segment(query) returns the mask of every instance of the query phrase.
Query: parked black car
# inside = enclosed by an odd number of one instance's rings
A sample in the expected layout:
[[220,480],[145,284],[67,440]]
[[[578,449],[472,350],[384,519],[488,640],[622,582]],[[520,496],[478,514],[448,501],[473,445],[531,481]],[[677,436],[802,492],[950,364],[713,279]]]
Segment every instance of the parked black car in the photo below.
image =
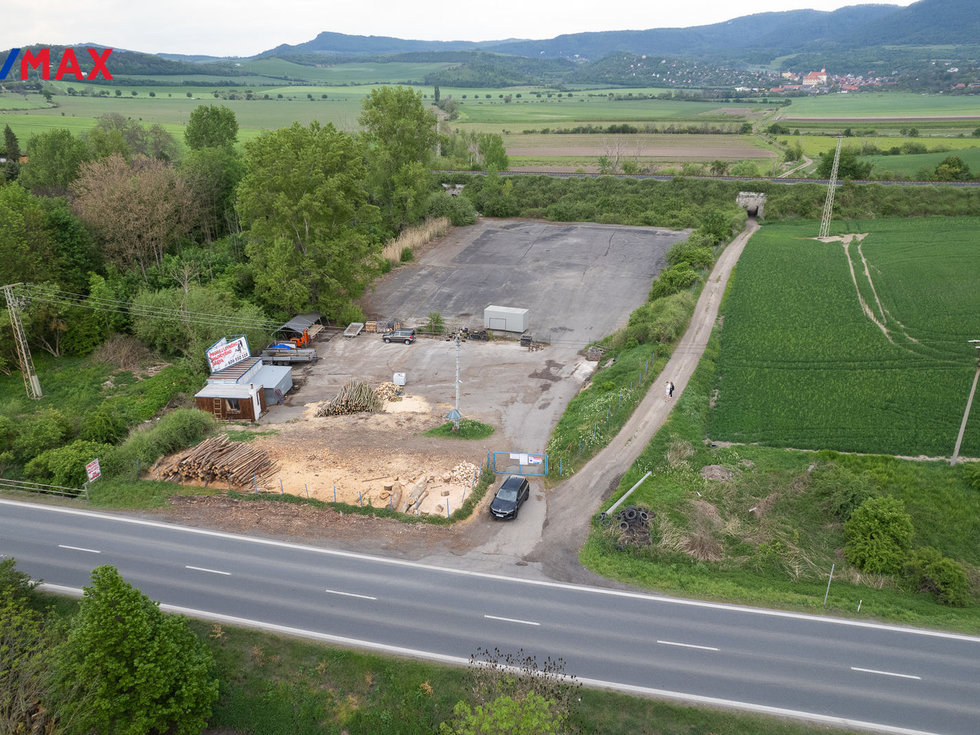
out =
[[494,518],[505,519],[516,519],[521,504],[529,498],[529,483],[525,477],[517,476],[510,476],[502,484],[490,505],[490,513]]
[[389,343],[393,341],[409,344],[413,343],[416,339],[415,330],[406,328],[383,333],[382,337],[385,343]]

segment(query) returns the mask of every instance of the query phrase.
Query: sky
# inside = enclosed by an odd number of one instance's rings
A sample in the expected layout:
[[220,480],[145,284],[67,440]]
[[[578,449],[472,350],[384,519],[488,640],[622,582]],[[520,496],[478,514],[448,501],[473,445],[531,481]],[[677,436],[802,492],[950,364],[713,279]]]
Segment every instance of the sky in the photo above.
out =
[[[0,49],[37,44],[93,43],[152,53],[177,53],[222,56],[250,56],[284,43],[295,44],[311,40],[321,31],[427,40],[501,40],[509,38],[546,39],[562,34],[592,31],[627,30],[704,25],[754,13],[799,9],[832,10],[861,2],[836,0],[742,0],[738,3],[719,0],[615,0],[596,3],[583,0],[496,0],[486,5],[467,0],[275,0],[261,3],[254,0],[103,0],[0,0]],[[889,4],[907,6],[913,0],[884,0]]]

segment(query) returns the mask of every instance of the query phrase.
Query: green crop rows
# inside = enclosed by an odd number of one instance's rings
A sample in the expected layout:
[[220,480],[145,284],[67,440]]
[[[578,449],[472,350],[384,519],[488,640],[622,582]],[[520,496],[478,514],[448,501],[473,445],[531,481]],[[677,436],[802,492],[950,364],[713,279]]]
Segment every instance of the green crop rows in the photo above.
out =
[[[710,418],[711,439],[791,447],[910,455],[949,456],[952,452],[976,365],[976,351],[967,340],[980,338],[980,290],[976,287],[980,250],[975,234],[980,226],[979,218],[933,218],[840,222],[831,230],[837,233],[869,233],[859,252],[855,241],[849,248],[850,265],[843,244],[813,241],[817,228],[814,222],[766,226],[754,236],[742,256],[725,302],[715,410]],[[980,410],[972,413],[961,452],[965,456],[980,456]],[[864,311],[862,299],[878,324]]]

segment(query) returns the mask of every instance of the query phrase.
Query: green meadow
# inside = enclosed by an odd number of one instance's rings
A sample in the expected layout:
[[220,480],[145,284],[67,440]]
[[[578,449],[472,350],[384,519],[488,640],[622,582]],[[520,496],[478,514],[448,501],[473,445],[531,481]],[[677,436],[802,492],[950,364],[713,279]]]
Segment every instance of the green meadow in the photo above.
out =
[[[909,455],[950,456],[976,366],[976,351],[967,341],[980,337],[980,291],[976,287],[976,266],[980,259],[976,236],[980,218],[919,218],[837,222],[833,233],[868,233],[867,238],[846,250],[840,242],[822,243],[813,239],[814,223],[767,225],[754,236],[742,256],[725,302],[715,404],[708,427],[712,439],[772,446]],[[972,413],[962,451],[965,456],[980,456],[980,411]]]
[[950,150],[950,151],[920,154],[889,156],[867,156],[862,159],[874,163],[874,175],[890,174],[901,177],[916,178],[921,169],[933,170],[944,160],[950,156],[958,156],[964,161],[974,175],[980,173],[980,141],[973,139],[974,147]]
[[891,117],[899,118],[965,116],[980,119],[980,98],[975,95],[932,95],[898,92],[855,93],[853,94],[835,94],[793,98],[790,106],[781,113],[786,124],[791,124],[796,118],[824,118],[860,120],[864,118]]

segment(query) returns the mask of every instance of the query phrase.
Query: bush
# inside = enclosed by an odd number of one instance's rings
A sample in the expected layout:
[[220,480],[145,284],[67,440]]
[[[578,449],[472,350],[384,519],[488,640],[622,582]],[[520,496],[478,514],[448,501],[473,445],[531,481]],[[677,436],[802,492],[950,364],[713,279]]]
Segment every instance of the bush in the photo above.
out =
[[676,243],[667,253],[666,260],[671,267],[682,263],[686,263],[696,270],[704,270],[710,268],[714,262],[713,252],[711,246],[698,244],[705,238],[695,237],[699,233],[694,233],[688,240]]
[[699,277],[689,263],[681,262],[662,271],[657,279],[653,282],[649,296],[650,302],[679,292],[692,286],[699,281]]
[[66,487],[79,488],[87,481],[86,464],[97,458],[100,458],[100,465],[110,459],[115,448],[108,444],[93,441],[77,440],[63,447],[46,450],[25,465],[25,475],[29,481]]
[[476,221],[476,210],[472,202],[466,196],[452,196],[443,192],[435,192],[428,198],[426,209],[427,216],[434,217],[447,217],[454,226],[473,225]]
[[969,584],[964,568],[959,562],[944,556],[937,550],[931,547],[923,547],[913,551],[904,567],[904,573],[911,587],[917,591],[931,593],[940,604],[961,607],[966,606],[969,602]]
[[671,341],[681,334],[687,324],[694,307],[694,298],[692,294],[685,292],[656,300],[637,309],[630,316],[626,330],[624,343],[626,346],[647,343]]
[[340,325],[344,325],[356,322],[364,322],[365,318],[364,313],[360,307],[352,303],[346,303],[339,311],[337,315],[337,321]]
[[178,409],[166,415],[155,425],[146,429],[133,432],[103,464],[103,473],[109,478],[128,477],[136,479],[136,467],[147,468],[160,457],[197,444],[215,428],[216,422],[212,415],[193,409]]
[[830,465],[815,470],[812,475],[812,486],[817,495],[826,499],[828,511],[842,521],[847,521],[851,517],[855,510],[873,495],[873,491],[866,478],[855,474],[844,468],[834,465]]
[[901,500],[888,496],[866,499],[853,513],[845,524],[845,555],[850,562],[863,571],[878,574],[893,574],[901,569],[912,541],[914,530],[911,519]]
[[131,425],[138,420],[138,413],[135,399],[128,397],[117,397],[104,400],[96,411],[87,415],[83,421],[80,433],[80,439],[105,444],[115,444],[124,438]]
[[412,261],[414,257],[414,254],[412,248],[407,246],[402,248],[399,258],[400,262],[404,263]]
[[36,414],[31,421],[21,425],[18,435],[13,439],[12,444],[13,453],[19,461],[25,463],[47,450],[62,446],[73,433],[73,427],[69,419],[60,412],[54,409],[47,409]]

